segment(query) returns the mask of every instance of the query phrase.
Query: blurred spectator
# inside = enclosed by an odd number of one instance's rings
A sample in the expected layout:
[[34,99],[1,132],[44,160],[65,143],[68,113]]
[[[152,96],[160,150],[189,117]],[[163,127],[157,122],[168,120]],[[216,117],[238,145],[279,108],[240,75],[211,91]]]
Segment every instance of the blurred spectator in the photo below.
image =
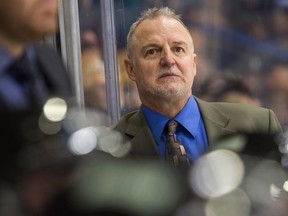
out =
[[[84,91],[85,103],[88,109],[93,110],[99,114],[107,115],[107,102],[106,95],[105,72],[104,63],[99,54],[93,49],[87,49],[83,50],[82,55],[82,67],[83,77]],[[120,95],[120,104],[123,111],[124,106],[124,88],[121,73],[119,79],[120,83],[119,87]]]
[[87,51],[82,53],[82,60],[83,78],[84,90],[85,102],[88,107],[94,108],[100,110],[105,111],[107,110],[106,99],[105,73],[104,68],[104,63],[100,57],[93,51]]
[[288,77],[288,64],[286,63],[275,63],[275,64],[271,69],[265,76],[265,85],[267,90],[263,96],[263,98],[265,101],[266,106],[268,106],[275,111],[276,116],[277,115],[280,122],[283,126],[288,124],[288,81],[287,83]]
[[257,106],[261,106],[262,104],[260,100],[254,96],[248,85],[244,81],[244,80],[238,77],[231,75],[216,75],[209,78],[200,86],[199,93],[199,97],[209,101],[220,101],[225,102],[240,103],[249,104]]
[[141,102],[139,96],[139,95],[136,84],[131,82],[127,82],[126,86],[125,87],[125,106],[124,111],[125,113],[130,112],[136,110],[140,108]]
[[99,39],[97,34],[92,30],[88,30],[90,29],[83,31],[81,34],[81,51],[90,50],[97,53],[98,54],[100,58],[102,56],[100,47],[99,43]]
[[216,68],[215,61],[209,58],[206,52],[207,49],[209,49],[209,44],[207,41],[209,40],[202,29],[197,27],[198,26],[191,26],[189,30],[193,38],[193,42],[195,47],[195,51],[197,54],[197,71],[200,71],[199,72],[195,78],[196,81],[193,86],[194,92],[197,92],[200,87],[202,84],[208,77],[217,72],[218,71],[215,71]]
[[123,86],[119,87],[124,89],[124,94],[120,96],[124,96],[123,100],[124,102],[123,113],[126,113],[140,108],[141,103],[137,89],[136,84],[130,80],[128,76],[127,75],[126,69],[124,63],[126,61],[124,61],[127,57],[126,53],[124,49],[120,49],[122,50],[118,50],[118,65],[119,65],[118,69],[119,73],[119,78],[120,76],[122,81],[119,84]]
[[[80,0],[78,1],[79,11],[79,22],[81,32],[83,32],[87,30],[91,30],[95,32],[97,35],[101,35],[101,20],[100,5],[100,1],[88,0]],[[99,39],[101,41],[102,41],[100,37]]]
[[288,7],[280,7],[278,6],[273,12],[271,16],[271,22],[272,38],[274,42],[275,43],[287,50],[288,50],[288,38],[287,40],[288,34],[288,29],[287,25],[288,19]]

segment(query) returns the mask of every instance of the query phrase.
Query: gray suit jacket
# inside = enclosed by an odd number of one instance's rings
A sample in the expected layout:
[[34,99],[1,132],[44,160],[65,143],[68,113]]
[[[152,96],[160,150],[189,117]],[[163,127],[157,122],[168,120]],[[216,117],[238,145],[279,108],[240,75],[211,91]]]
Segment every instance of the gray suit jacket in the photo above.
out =
[[[203,118],[208,138],[209,145],[213,145],[215,141],[223,136],[238,133],[252,133],[275,134],[281,132],[282,130],[277,118],[272,110],[248,105],[232,103],[214,102],[206,102],[195,97]],[[156,144],[147,122],[142,111],[138,110],[124,115],[120,120],[113,128],[122,134],[126,143],[128,140],[132,144],[131,155],[135,157],[159,157]]]

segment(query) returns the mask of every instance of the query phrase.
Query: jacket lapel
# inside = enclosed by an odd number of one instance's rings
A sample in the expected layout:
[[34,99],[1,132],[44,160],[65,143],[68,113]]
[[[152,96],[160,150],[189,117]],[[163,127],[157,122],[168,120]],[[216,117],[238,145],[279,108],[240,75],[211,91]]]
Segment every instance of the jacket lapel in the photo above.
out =
[[223,113],[216,107],[214,103],[209,103],[199,99],[195,97],[196,100],[203,118],[204,123],[206,130],[209,145],[213,144],[216,140],[224,136],[237,133],[235,132],[237,131],[232,130],[227,127],[229,123],[230,119],[228,116]]
[[144,157],[159,157],[157,150],[156,144],[154,140],[153,136],[141,110],[140,110],[134,115],[129,120],[129,124],[127,128],[125,133],[128,135],[133,137],[130,142],[131,142],[132,147],[131,154],[135,156],[141,155],[142,159]]

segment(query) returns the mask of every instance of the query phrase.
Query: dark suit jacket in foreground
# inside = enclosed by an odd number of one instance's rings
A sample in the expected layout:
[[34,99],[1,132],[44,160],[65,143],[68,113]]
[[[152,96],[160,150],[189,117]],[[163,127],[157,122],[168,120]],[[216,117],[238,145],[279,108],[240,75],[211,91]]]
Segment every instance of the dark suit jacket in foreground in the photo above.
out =
[[[0,117],[1,121],[0,128],[0,142],[1,146],[0,157],[0,168],[1,172],[0,176],[9,176],[9,172],[13,173],[15,168],[13,165],[17,160],[15,159],[19,150],[23,147],[24,143],[37,143],[47,138],[39,129],[38,122],[39,117],[43,111],[43,106],[32,106],[26,110],[12,110],[8,108],[4,100],[0,97]],[[46,85],[48,96],[47,100],[51,97],[60,97],[69,101],[72,97],[71,86],[68,73],[65,68],[60,55],[53,49],[44,45],[37,44],[35,47],[35,53],[37,61],[38,71],[43,76],[43,80]]]
[[71,99],[72,93],[71,83],[69,78],[69,74],[64,66],[62,59],[59,53],[57,53],[52,49],[51,48],[44,45],[35,45],[35,50],[38,61],[38,65],[40,69],[40,72],[43,74],[50,96],[56,96],[61,97],[68,100]]
[[[281,132],[282,130],[277,118],[272,110],[249,105],[218,102],[206,102],[195,97],[203,118],[209,143],[210,146],[218,139],[224,136],[240,133],[250,133],[275,134]],[[122,117],[118,123],[113,128],[118,131],[123,135],[125,141],[130,141],[132,145],[131,155],[135,157],[159,157],[156,144],[147,122],[142,111],[140,110],[129,113]]]

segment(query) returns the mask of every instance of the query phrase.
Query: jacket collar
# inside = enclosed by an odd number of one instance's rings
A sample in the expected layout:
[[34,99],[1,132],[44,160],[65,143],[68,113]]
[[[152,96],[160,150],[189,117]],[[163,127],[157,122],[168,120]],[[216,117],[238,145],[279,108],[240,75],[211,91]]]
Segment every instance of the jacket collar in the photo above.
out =
[[237,132],[228,128],[230,118],[215,106],[215,103],[208,102],[198,99],[200,98],[195,97],[196,101],[198,105],[203,118],[204,124],[205,126],[208,139],[209,145],[213,144],[216,140],[226,135],[233,134]]

